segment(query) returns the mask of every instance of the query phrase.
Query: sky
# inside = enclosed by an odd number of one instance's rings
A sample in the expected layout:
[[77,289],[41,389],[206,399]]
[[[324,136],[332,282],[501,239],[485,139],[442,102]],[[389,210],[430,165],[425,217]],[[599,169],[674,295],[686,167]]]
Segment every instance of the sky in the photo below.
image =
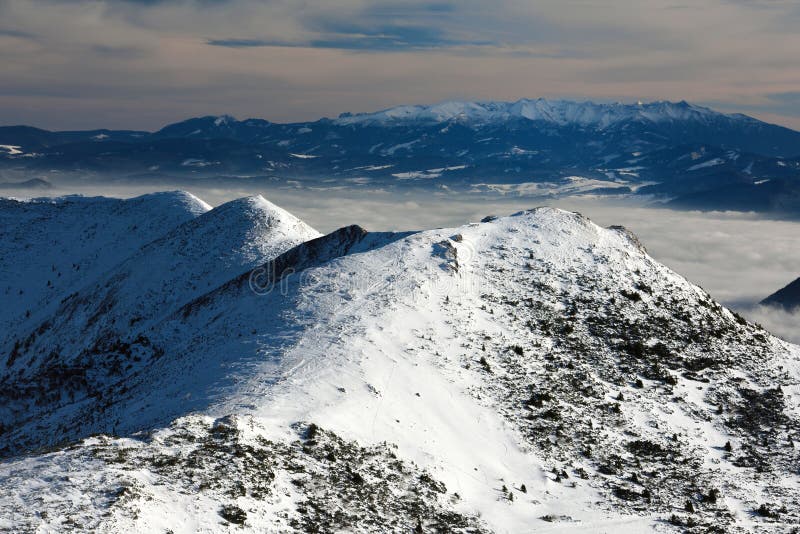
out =
[[542,97],[603,101],[686,100],[729,112],[741,112],[800,130],[800,2],[793,0],[499,0],[366,1],[360,0],[0,0],[0,125],[28,124],[51,129],[125,128],[151,130],[192,116],[230,114],[239,118],[258,117],[280,122],[312,120],[345,112],[371,111],[401,104],[464,100],[511,100]]

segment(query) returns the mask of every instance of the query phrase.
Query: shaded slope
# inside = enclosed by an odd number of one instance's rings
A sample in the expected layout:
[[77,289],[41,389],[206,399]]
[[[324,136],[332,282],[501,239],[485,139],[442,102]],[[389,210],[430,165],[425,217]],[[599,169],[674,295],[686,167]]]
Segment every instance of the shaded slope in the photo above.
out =
[[[94,408],[91,399],[107,398],[109,382],[124,388],[125,379],[150,360],[164,355],[165,347],[153,344],[150,331],[153,326],[193,299],[246,270],[250,269],[319,234],[290,214],[258,196],[236,200],[220,206],[176,227],[160,238],[146,245],[91,283],[65,297],[49,316],[39,309],[29,330],[22,328],[10,333],[4,351],[8,354],[0,374],[4,404],[0,423],[6,429],[19,425],[36,413],[63,410],[73,412],[82,405],[91,412]],[[83,414],[79,408],[77,414],[54,419],[61,428]],[[59,439],[57,431],[47,439]]]
[[62,298],[91,282],[149,242],[154,240],[173,228],[194,218],[211,208],[205,203],[185,191],[151,194],[125,200],[105,198],[68,197],[23,201],[0,199],[0,293],[9,305],[0,307],[0,344],[17,328],[40,322]]
[[779,307],[788,311],[792,311],[800,307],[800,278],[798,278],[781,289],[761,301],[763,305]]
[[[119,265],[96,284],[67,298],[52,316],[14,342],[2,373],[3,416],[0,449],[8,454],[80,438],[99,431],[130,432],[207,405],[222,386],[232,380],[226,368],[253,359],[254,343],[240,331],[210,340],[204,331],[176,326],[174,321],[214,302],[233,303],[263,290],[281,295],[281,287],[257,286],[255,277],[267,272],[259,268],[266,259],[271,272],[294,274],[347,253],[379,246],[408,234],[370,234],[358,227],[348,227],[316,239],[317,232],[260,197],[231,201],[179,227]],[[279,321],[286,308],[281,302],[261,312],[260,321]],[[197,342],[196,335],[211,342],[217,350],[195,346],[186,351],[187,342]],[[242,272],[219,287],[215,286]]]

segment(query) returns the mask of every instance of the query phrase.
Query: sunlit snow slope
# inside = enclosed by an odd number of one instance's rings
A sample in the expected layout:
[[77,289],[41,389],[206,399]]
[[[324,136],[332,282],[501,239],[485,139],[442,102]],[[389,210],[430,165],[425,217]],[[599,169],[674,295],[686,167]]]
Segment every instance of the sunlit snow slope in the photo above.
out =
[[0,466],[0,527],[13,531],[193,532],[198,531],[398,532],[659,531],[783,531],[798,523],[797,437],[800,351],[719,306],[701,289],[651,259],[636,238],[622,228],[602,229],[580,215],[545,207],[458,228],[399,234],[371,233],[353,225],[323,237],[259,197],[235,201],[169,230],[62,304],[50,317],[12,331],[2,382],[4,396],[0,442],[6,458]]

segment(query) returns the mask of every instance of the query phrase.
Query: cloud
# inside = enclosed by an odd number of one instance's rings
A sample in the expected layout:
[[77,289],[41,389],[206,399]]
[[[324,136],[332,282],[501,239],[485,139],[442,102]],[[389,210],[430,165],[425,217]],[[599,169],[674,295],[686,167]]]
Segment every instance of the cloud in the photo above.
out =
[[738,307],[737,311],[750,321],[759,324],[775,335],[785,340],[796,344],[800,344],[800,311],[790,312],[776,308],[756,305],[754,306],[744,306]]
[[726,108],[738,110],[740,112],[769,113],[800,118],[800,91],[782,91],[755,95],[741,102],[733,103],[715,100],[705,102],[705,105],[721,108]]
[[601,100],[658,100],[718,101],[729,111],[753,109],[754,114],[779,120],[797,114],[796,107],[780,96],[797,90],[800,34],[779,22],[796,19],[797,7],[787,2],[734,2],[707,0],[701,4],[677,5],[671,0],[632,3],[621,0],[570,0],[426,1],[306,0],[300,4],[292,0],[0,0],[0,62],[5,67],[0,113],[4,121],[54,128],[115,127],[151,129],[196,114],[221,113],[293,121],[382,108],[401,103],[423,103],[455,98],[513,100],[520,97],[563,96]]
[[23,31],[11,29],[4,28],[0,28],[0,37],[11,37],[23,39],[33,39],[35,36],[31,33]]
[[96,54],[117,59],[130,59],[141,58],[147,55],[148,51],[144,48],[135,46],[112,46],[100,44],[92,45],[91,49]]
[[773,93],[766,95],[767,99],[778,103],[783,106],[790,106],[796,109],[800,104],[800,91],[787,91],[789,92]]
[[442,49],[465,46],[485,46],[496,45],[496,41],[474,38],[479,32],[460,32],[459,10],[456,4],[419,2],[386,2],[378,4],[351,4],[337,10],[312,10],[298,18],[302,30],[288,39],[283,40],[265,36],[263,30],[250,37],[228,37],[207,39],[209,45],[236,48],[271,47],[303,47],[375,52]]
[[387,26],[375,29],[354,29],[327,38],[298,42],[273,41],[260,39],[232,38],[207,40],[208,45],[235,48],[275,47],[298,47],[321,48],[373,52],[404,51],[454,47],[461,46],[490,46],[495,43],[487,41],[460,41],[447,38],[441,32],[423,27]]
[[283,43],[258,39],[227,38],[225,39],[207,39],[207,45],[234,48],[249,48],[273,46],[299,46],[295,44]]

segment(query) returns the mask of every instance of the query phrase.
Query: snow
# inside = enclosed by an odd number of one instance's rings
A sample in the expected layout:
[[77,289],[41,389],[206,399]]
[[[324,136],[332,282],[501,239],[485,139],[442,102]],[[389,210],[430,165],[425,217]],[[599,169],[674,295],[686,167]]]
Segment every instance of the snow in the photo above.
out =
[[442,173],[441,172],[421,171],[407,171],[409,172],[393,173],[392,176],[400,180],[421,179],[434,179],[440,177]]
[[[126,243],[114,227],[129,228],[131,217],[118,222],[106,212],[132,201],[89,199],[42,201],[21,207],[73,213],[53,220],[36,237],[26,225],[0,241],[10,251],[24,250],[25,240],[44,241],[67,221],[96,220],[110,237],[95,237],[87,255],[111,242],[121,257],[98,263],[99,274],[70,282],[76,296],[41,308],[37,321],[13,326],[8,337],[21,337],[48,319],[27,350],[1,377],[35,377],[47,368],[46,349],[58,347],[62,364],[79,363],[83,350],[103,341],[147,336],[147,343],[130,349],[139,359],[125,375],[100,375],[115,351],[109,348],[90,361],[108,404],[99,405],[88,394],[66,403],[60,398],[9,400],[0,416],[25,406],[36,418],[15,420],[6,443],[48,446],[63,439],[80,444],[48,454],[34,454],[0,462],[0,505],[23,524],[55,530],[70,518],[99,531],[227,531],[218,514],[221,504],[233,502],[248,512],[243,531],[285,532],[322,475],[342,462],[321,463],[307,442],[298,444],[299,428],[310,423],[372,452],[387,442],[406,472],[420,470],[446,485],[446,493],[429,503],[478,520],[489,532],[510,533],[536,531],[637,532],[671,528],[666,521],[686,497],[681,477],[693,472],[686,484],[713,484],[723,489],[725,509],[742,529],[763,523],[747,514],[757,500],[790,502],[798,495],[797,477],[776,454],[774,477],[731,462],[718,448],[726,439],[744,443],[749,436],[712,413],[718,395],[734,414],[737,388],[795,387],[800,376],[800,348],[778,341],[711,302],[705,292],[650,258],[635,237],[622,229],[604,229],[577,214],[545,207],[462,227],[400,234],[372,234],[354,226],[323,236],[260,196],[241,199],[211,210],[191,197],[174,194],[138,201],[136,215],[155,220],[156,206],[184,207],[174,222],[156,221],[163,234]],[[614,486],[633,486],[634,461],[618,474],[600,473],[596,463],[608,452],[630,456],[623,445],[637,439],[680,449],[686,460],[664,465],[644,456],[645,470],[676,469],[671,479],[652,481],[661,486],[652,506],[639,499],[632,504],[611,495]],[[218,464],[181,464],[209,444],[207,432],[221,421],[237,430],[248,449],[228,461],[221,481]],[[238,470],[257,447],[267,447],[273,476],[268,497],[257,500],[247,490],[232,497],[220,484],[251,480]],[[667,344],[679,366],[665,371],[676,383],[645,377],[641,388],[634,386],[659,343]],[[650,337],[640,355],[627,359],[618,338],[640,329]],[[726,364],[685,378],[683,364],[711,354]],[[550,421],[526,400],[536,391],[545,392],[561,420]],[[262,264],[277,270],[274,286],[254,287],[253,276]],[[564,186],[589,191],[598,184],[577,176],[565,179]],[[21,206],[9,203],[0,214],[16,221]],[[362,475],[378,477],[389,461],[373,454],[380,467]],[[123,502],[110,502],[121,486],[131,488]],[[797,413],[798,400],[786,397],[787,413]],[[50,255],[27,275],[47,270]],[[664,325],[674,336],[665,338],[656,325]],[[687,342],[697,327],[703,340]],[[101,305],[105,312],[99,320],[90,318]],[[591,442],[594,457],[580,452]],[[29,254],[44,254],[46,242]],[[120,438],[89,435],[113,432]],[[46,519],[34,513],[46,507]]]
[[[126,200],[72,196],[51,199],[37,198],[25,201],[0,199],[0,287],[4,299],[13,299],[15,306],[0,306],[0,331],[6,337],[10,323],[32,324],[39,318],[37,312],[43,313],[68,294],[91,282],[141,247],[163,235],[164,231],[195,218],[211,209],[208,204],[188,193],[172,192],[151,194]],[[31,318],[25,318],[26,311],[31,311]]]
[[365,124],[391,125],[412,122],[423,122],[438,123],[452,121],[480,124],[503,122],[513,119],[524,119],[562,125],[573,124],[602,130],[626,121],[660,122],[694,120],[704,120],[721,115],[707,108],[693,105],[684,102],[676,103],[662,101],[643,104],[628,105],[619,103],[602,104],[538,98],[534,100],[522,99],[515,102],[474,102],[450,101],[428,106],[418,105],[399,106],[373,113],[363,113],[339,117],[336,121],[340,125]]
[[[445,172],[462,170],[468,167],[465,165],[458,165],[454,166],[450,166],[430,169],[419,171],[409,171],[397,173],[393,173],[392,176],[400,180],[423,179],[433,179],[441,177]],[[389,166],[378,167],[381,168],[385,168]]]
[[210,210],[178,226],[163,236],[145,245],[98,280],[95,285],[76,292],[68,300],[69,304],[51,322],[52,327],[71,334],[61,336],[59,343],[62,350],[80,352],[82,343],[91,335],[106,336],[118,327],[94,324],[94,303],[104,302],[104,318],[106,322],[123,327],[120,334],[134,324],[144,328],[174,313],[183,305],[239,275],[258,266],[301,243],[319,237],[319,233],[284,210],[272,204],[259,195],[232,201]]
[[374,171],[383,170],[389,168],[394,167],[394,164],[388,164],[384,165],[370,165],[357,167],[348,170],[355,170]]
[[6,151],[8,155],[18,155],[23,153],[21,149],[21,146],[17,145],[0,145],[0,149],[4,150]]
[[451,171],[462,170],[467,168],[467,165],[457,165],[453,166],[449,166],[439,168],[429,169],[425,172],[432,173],[439,173]]
[[215,118],[213,123],[215,127],[231,124],[236,122],[236,119],[234,117],[227,115],[223,115]]
[[694,171],[702,169],[716,166],[724,164],[725,160],[721,158],[715,158],[692,166],[687,169],[689,171]]
[[220,165],[220,162],[211,162],[200,159],[194,158],[187,158],[181,162],[181,166],[188,167],[199,167],[199,168],[216,165]]
[[[382,154],[391,156],[395,154],[399,150],[410,150],[412,146],[420,142],[420,140],[418,139],[407,142],[398,144],[390,147],[381,151]],[[369,150],[371,154],[373,149],[380,145],[377,145]]]
[[644,170],[644,167],[638,166],[629,167],[613,169],[617,174],[622,175],[635,177],[639,177],[639,171]]
[[511,149],[510,153],[513,155],[533,155],[538,154],[538,151],[525,149],[520,148],[515,146]]

